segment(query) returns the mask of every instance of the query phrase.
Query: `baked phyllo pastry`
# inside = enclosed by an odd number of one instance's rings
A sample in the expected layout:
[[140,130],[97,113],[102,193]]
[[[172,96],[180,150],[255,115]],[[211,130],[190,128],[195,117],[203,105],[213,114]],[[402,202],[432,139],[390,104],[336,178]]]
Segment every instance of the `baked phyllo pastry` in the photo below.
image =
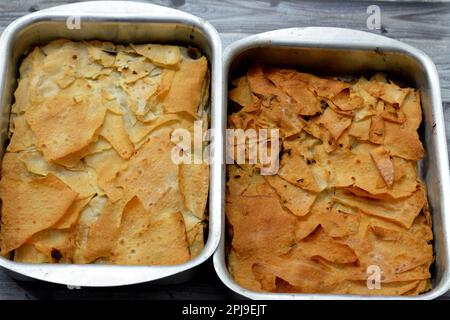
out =
[[57,40],[41,47],[35,47],[23,60],[10,119],[10,142],[3,157],[0,182],[1,212],[0,246],[2,255],[18,262],[37,263],[100,263],[134,265],[171,265],[185,262],[200,254],[204,245],[205,211],[209,186],[209,167],[207,163],[175,162],[171,153],[177,147],[172,134],[176,130],[193,131],[196,121],[200,121],[204,129],[208,129],[208,114],[206,110],[209,88],[209,71],[207,59],[197,49],[157,44],[118,45],[97,41],[79,42]]
[[[362,78],[350,81],[319,77],[289,69],[278,69],[257,65],[249,68],[245,75],[233,81],[229,93],[231,114],[228,118],[228,128],[244,130],[279,129],[279,170],[271,175],[262,175],[260,163],[234,163],[227,166],[226,212],[229,237],[227,257],[229,271],[239,285],[250,290],[272,292],[381,295],[417,295],[431,289],[430,265],[433,261],[431,218],[427,203],[426,187],[418,175],[417,161],[424,157],[424,150],[417,131],[422,119],[420,93],[416,90],[399,86],[381,74],[376,74],[369,80]],[[256,139],[254,144],[274,143],[271,135],[266,140]]]

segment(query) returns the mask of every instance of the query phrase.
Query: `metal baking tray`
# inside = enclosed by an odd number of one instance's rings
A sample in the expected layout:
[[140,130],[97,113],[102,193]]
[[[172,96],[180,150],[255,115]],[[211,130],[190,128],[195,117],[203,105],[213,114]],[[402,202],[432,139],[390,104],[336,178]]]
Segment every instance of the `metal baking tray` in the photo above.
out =
[[[220,37],[212,25],[198,17],[173,9],[144,3],[117,1],[100,1],[70,4],[56,7],[30,14],[16,20],[5,29],[0,39],[0,135],[1,155],[4,151],[11,103],[16,85],[20,60],[30,47],[45,44],[54,39],[65,38],[76,40],[86,40],[93,39],[110,41],[116,43],[171,43],[196,46],[208,57],[211,72],[210,103],[211,124],[212,134],[221,144],[222,120],[222,50]],[[221,224],[221,164],[222,152],[221,148],[215,148],[211,155],[211,172],[209,202],[209,230],[204,250],[194,259],[182,264],[171,266],[135,266],[89,265],[28,264],[14,262],[0,257],[0,266],[9,270],[14,275],[74,286],[88,287],[128,285],[160,279],[177,274],[176,278],[170,277],[175,282],[179,279],[185,279],[188,272],[209,258],[214,252],[220,240]]]
[[433,290],[415,297],[314,294],[264,293],[251,291],[239,286],[228,272],[225,253],[225,216],[222,216],[222,235],[220,244],[214,256],[214,265],[217,273],[223,282],[232,290],[240,295],[255,299],[430,299],[438,297],[450,289],[450,260],[449,256],[450,240],[449,234],[450,228],[450,194],[449,171],[444,123],[438,75],[435,66],[428,56],[419,50],[401,42],[384,37],[365,32],[336,28],[310,27],[277,30],[248,37],[233,43],[225,49],[224,55],[223,74],[228,81],[223,81],[224,103],[225,112],[227,104],[226,94],[229,80],[244,73],[248,66],[256,61],[277,66],[291,67],[303,71],[322,75],[343,76],[358,76],[381,72],[385,72],[395,80],[421,90],[423,117],[423,123],[420,129],[420,135],[426,149],[426,157],[419,162],[419,171],[428,188],[428,196],[433,219],[434,245],[436,260],[432,270]]

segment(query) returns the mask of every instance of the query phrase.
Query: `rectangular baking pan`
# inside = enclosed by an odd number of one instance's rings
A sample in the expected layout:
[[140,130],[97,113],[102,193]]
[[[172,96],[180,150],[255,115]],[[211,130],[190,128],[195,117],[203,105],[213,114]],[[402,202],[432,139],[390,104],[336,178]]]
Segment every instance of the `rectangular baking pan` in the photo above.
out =
[[[436,260],[432,268],[433,290],[416,297],[399,297],[348,295],[316,294],[264,293],[251,291],[239,286],[228,272],[225,253],[225,216],[222,216],[222,235],[220,244],[214,256],[214,264],[217,274],[226,285],[237,294],[254,299],[431,299],[440,296],[450,289],[449,264],[450,196],[449,171],[443,113],[438,76],[435,65],[423,52],[401,42],[369,33],[353,30],[334,28],[311,27],[276,30],[248,37],[233,43],[225,49],[224,56],[223,73],[225,80],[222,87],[224,94],[224,108],[226,113],[228,84],[230,80],[243,74],[250,64],[257,62],[276,66],[296,68],[301,71],[322,75],[341,76],[350,76],[372,75],[376,72],[385,72],[392,78],[401,83],[421,90],[423,122],[419,132],[426,151],[426,157],[419,162],[419,171],[428,188],[428,197],[433,218],[434,247]],[[224,115],[224,126],[227,119]]]
[[[18,68],[21,58],[32,46],[45,44],[54,39],[65,38],[76,40],[103,40],[118,43],[167,43],[196,46],[208,57],[211,73],[210,102],[211,130],[219,144],[222,130],[222,73],[222,56],[221,41],[217,32],[211,24],[195,16],[176,10],[144,3],[117,1],[99,1],[78,3],[56,7],[33,13],[18,19],[5,29],[0,39],[0,111],[1,155],[3,155],[7,136],[10,108],[13,98],[13,93],[17,84]],[[221,229],[221,185],[221,164],[222,152],[221,148],[215,148],[211,155],[211,172],[209,202],[209,231],[204,249],[196,258],[183,264],[171,266],[135,266],[89,265],[28,264],[14,262],[0,257],[0,265],[21,278],[30,278],[74,286],[88,287],[126,285],[150,281],[169,277],[175,282],[179,279],[185,279],[191,269],[208,259],[214,252],[219,242]]]

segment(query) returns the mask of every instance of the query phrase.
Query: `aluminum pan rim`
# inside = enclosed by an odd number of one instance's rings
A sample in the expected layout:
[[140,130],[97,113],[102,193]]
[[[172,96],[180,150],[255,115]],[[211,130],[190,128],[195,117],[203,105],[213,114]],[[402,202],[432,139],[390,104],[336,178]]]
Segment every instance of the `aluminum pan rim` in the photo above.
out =
[[[443,112],[440,91],[438,74],[435,66],[431,59],[423,52],[411,46],[389,38],[361,31],[340,28],[320,27],[307,27],[305,28],[293,28],[276,30],[250,36],[230,44],[224,51],[223,76],[227,77],[229,68],[234,58],[240,53],[252,48],[263,47],[290,47],[367,50],[373,50],[374,44],[382,50],[399,52],[408,55],[423,65],[426,71],[427,80],[430,84],[431,90],[431,103],[434,116],[436,140],[438,151],[437,163],[441,185],[440,189],[441,195],[450,194],[450,186],[449,169]],[[398,296],[317,294],[298,294],[257,292],[243,288],[234,281],[228,271],[225,259],[225,218],[223,214],[222,219],[223,230],[220,244],[213,257],[215,270],[221,280],[228,288],[241,295],[252,299],[283,300],[289,299],[294,300],[374,300],[378,299],[389,300],[415,300],[432,299],[440,296],[450,289],[450,271],[447,267],[438,286],[426,293],[413,297]],[[441,215],[443,225],[446,262],[449,267],[450,259],[448,252],[450,245],[449,227],[450,221],[446,216],[450,211],[450,202],[444,196]],[[314,35],[321,32],[327,34],[328,38],[318,40]],[[223,91],[226,92],[228,79],[224,79]],[[226,94],[224,93],[223,102],[225,111],[227,103]],[[346,34],[346,40],[337,40],[342,34]],[[365,41],[360,42],[361,36]]]
[[[208,40],[212,52],[210,60],[211,68],[211,127],[214,132],[222,132],[222,122],[214,120],[222,118],[221,89],[222,69],[221,65],[222,57],[222,47],[220,38],[216,30],[209,22],[190,14],[177,10],[155,5],[136,2],[112,1],[95,1],[69,4],[55,7],[33,13],[20,18],[11,23],[4,31],[0,38],[0,70],[4,70],[8,61],[7,55],[10,51],[12,41],[16,33],[28,26],[41,21],[51,21],[65,19],[75,13],[90,20],[103,21],[110,21],[161,22],[176,22],[194,27],[204,33]],[[60,265],[56,264],[42,265],[19,263],[0,257],[0,266],[24,276],[50,282],[75,286],[81,286],[98,287],[128,285],[161,279],[191,269],[207,260],[214,252],[220,240],[221,226],[221,197],[216,191],[220,189],[220,180],[222,149],[216,147],[212,155],[209,204],[209,230],[208,239],[202,252],[194,259],[182,264],[171,266],[127,266],[105,265]],[[0,95],[4,96],[5,73],[0,76]],[[216,134],[218,142],[221,143],[220,136]]]

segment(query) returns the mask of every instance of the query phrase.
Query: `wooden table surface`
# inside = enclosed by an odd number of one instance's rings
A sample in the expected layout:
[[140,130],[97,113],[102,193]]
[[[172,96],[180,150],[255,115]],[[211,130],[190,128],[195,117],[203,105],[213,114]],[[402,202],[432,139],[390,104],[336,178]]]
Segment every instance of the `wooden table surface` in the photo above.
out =
[[[422,1],[418,2],[400,1],[295,1],[275,0],[249,1],[229,0],[225,1],[213,0],[163,0],[150,2],[172,7],[194,14],[211,22],[221,34],[224,46],[236,40],[251,34],[287,27],[328,26],[350,28],[377,33],[403,41],[424,51],[431,57],[439,70],[446,126],[447,144],[450,139],[450,1]],[[14,280],[8,276],[4,270],[0,270],[0,299],[216,299],[229,299],[234,297],[216,276],[211,260],[196,269],[191,280],[185,283],[176,285],[164,285],[146,284],[114,288],[85,288],[70,291],[67,287],[40,282],[23,282]],[[74,1],[42,0],[0,0],[0,32],[12,21],[30,12]],[[366,22],[369,15],[366,13],[368,5],[378,5],[381,10],[381,30],[368,31]],[[442,297],[450,299],[450,292]]]

